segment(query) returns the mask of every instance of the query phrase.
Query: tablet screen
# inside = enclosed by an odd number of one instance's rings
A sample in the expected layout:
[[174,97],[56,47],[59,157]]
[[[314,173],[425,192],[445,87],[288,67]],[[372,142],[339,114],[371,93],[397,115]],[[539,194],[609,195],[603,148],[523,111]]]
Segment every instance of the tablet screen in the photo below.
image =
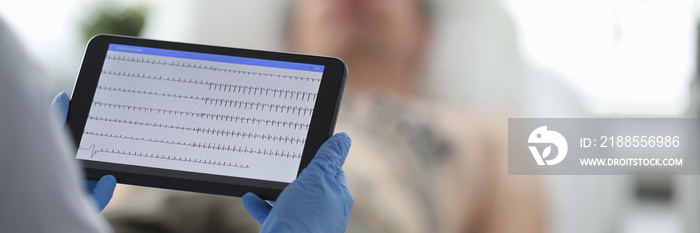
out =
[[110,44],[105,59],[77,153],[78,159],[254,179],[290,183],[297,175],[324,68],[319,65],[191,52],[115,44]]

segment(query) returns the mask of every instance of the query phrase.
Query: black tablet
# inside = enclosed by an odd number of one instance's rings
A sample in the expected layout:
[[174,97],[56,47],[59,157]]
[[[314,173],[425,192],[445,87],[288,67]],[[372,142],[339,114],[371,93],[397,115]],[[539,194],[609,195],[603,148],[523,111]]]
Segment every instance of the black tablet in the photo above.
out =
[[68,116],[68,124],[77,145],[76,158],[83,163],[88,179],[96,179],[111,173],[121,183],[225,195],[239,196],[251,191],[273,201],[310,161],[324,141],[332,136],[347,73],[345,64],[336,58],[180,43],[110,35],[98,35],[89,42],[72,96]]

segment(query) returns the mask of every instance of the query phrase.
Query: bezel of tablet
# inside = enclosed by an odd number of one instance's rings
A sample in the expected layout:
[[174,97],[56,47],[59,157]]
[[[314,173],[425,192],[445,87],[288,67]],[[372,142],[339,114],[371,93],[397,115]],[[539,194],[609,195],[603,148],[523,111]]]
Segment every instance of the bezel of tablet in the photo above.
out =
[[[309,128],[299,168],[297,174],[309,163],[321,145],[333,134],[347,73],[346,65],[337,58],[223,47],[163,41],[112,35],[99,35],[92,38],[87,46],[77,80],[70,103],[67,124],[77,145],[81,140],[108,48],[109,44],[116,44],[224,55],[282,61],[321,65],[325,66]],[[114,175],[119,183],[223,195],[240,196],[248,192],[252,192],[268,200],[275,200],[288,183],[225,176],[120,164],[77,159],[82,163],[88,179],[98,179],[105,175]]]

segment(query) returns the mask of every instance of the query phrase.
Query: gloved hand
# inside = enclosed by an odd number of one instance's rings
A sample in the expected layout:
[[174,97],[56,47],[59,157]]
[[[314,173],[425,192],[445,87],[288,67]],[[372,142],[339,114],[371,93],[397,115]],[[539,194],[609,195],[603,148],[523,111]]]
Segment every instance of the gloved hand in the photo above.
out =
[[284,189],[273,206],[252,193],[245,194],[242,199],[245,208],[262,226],[260,232],[321,232],[326,233],[345,232],[354,200],[353,196],[349,188],[342,166],[347,156],[351,141],[347,134],[339,133],[327,140],[321,147],[310,163],[300,174],[297,179]]
[[[101,178],[97,181],[87,180],[87,189],[96,205],[99,213],[104,209],[111,199],[116,186],[116,180],[114,176],[110,175],[106,175]],[[62,126],[66,122],[69,105],[69,99],[68,95],[64,92],[60,92],[53,100],[51,104],[51,108],[58,114],[59,121]]]

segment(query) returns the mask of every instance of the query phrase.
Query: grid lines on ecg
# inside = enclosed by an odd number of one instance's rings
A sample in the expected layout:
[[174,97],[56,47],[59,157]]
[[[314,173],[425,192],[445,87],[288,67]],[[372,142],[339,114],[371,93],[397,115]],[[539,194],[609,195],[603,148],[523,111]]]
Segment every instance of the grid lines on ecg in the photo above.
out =
[[108,54],[105,59],[112,60],[134,62],[148,64],[161,65],[177,67],[181,67],[207,70],[231,73],[269,77],[297,80],[313,82],[319,82],[322,80],[319,78],[303,77],[299,76],[274,74],[259,72],[245,71],[233,69],[225,69],[210,65],[204,65],[186,62],[182,62],[168,61],[156,59],[138,58],[120,55],[114,55]]
[[160,128],[164,128],[194,132],[202,134],[224,136],[248,139],[258,139],[275,142],[281,142],[295,144],[306,143],[304,138],[277,135],[238,131],[234,130],[227,130],[210,128],[200,127],[191,127],[168,124],[155,123],[112,118],[89,116],[88,119],[92,120],[116,123],[155,127]]
[[208,105],[226,107],[230,107],[249,110],[255,110],[264,111],[267,109],[268,112],[285,113],[300,115],[304,116],[311,115],[314,108],[285,105],[283,104],[274,104],[258,102],[236,100],[219,98],[214,98],[191,95],[187,95],[141,90],[116,87],[112,87],[98,86],[97,89],[102,90],[146,95],[167,97],[187,99],[203,101],[204,105]]
[[185,162],[205,164],[225,166],[239,168],[250,168],[249,164],[243,164],[220,161],[215,160],[197,159],[180,156],[173,156],[154,153],[136,152],[138,151],[123,150],[104,148],[96,148],[96,144],[93,144],[89,147],[79,147],[80,150],[85,150],[90,152],[92,158],[99,153],[107,153],[125,155],[136,156],[140,157],[162,159]]
[[286,121],[266,119],[223,114],[203,113],[173,110],[157,108],[143,107],[138,106],[117,104],[96,101],[92,104],[98,107],[113,108],[131,111],[135,111],[175,115],[214,120],[220,121],[250,124],[254,124],[287,128],[300,129],[308,129],[311,124]]
[[301,158],[301,154],[299,153],[280,150],[256,149],[246,146],[233,146],[226,144],[202,142],[193,141],[189,142],[169,140],[141,137],[128,136],[119,134],[101,133],[98,132],[84,131],[84,135],[91,135],[95,136],[115,138],[131,140],[150,142],[167,144],[207,149],[223,151],[238,152],[250,154],[266,155],[279,157],[292,158]]
[[[173,161],[172,166],[191,167],[180,163],[185,163],[249,169],[274,174],[286,174],[272,164],[293,165],[301,158],[318,91],[309,91],[311,86],[318,88],[321,81],[320,74],[314,74],[308,77],[298,76],[306,73],[275,73],[277,69],[252,69],[248,71],[246,66],[228,66],[223,63],[190,61],[185,59],[173,59],[169,57],[142,57],[108,53],[96,92],[112,94],[95,96],[88,117],[88,122],[99,122],[94,128],[87,127],[82,133],[90,140],[81,142],[80,148],[91,158],[101,155],[120,155],[114,159],[134,162],[143,159],[157,159]],[[143,149],[131,148],[133,145],[149,145]],[[195,156],[200,152],[212,155],[205,157]],[[110,131],[109,127],[120,130]]]
[[208,87],[208,90],[213,90],[231,93],[238,93],[261,96],[270,96],[278,98],[291,99],[295,100],[316,101],[317,93],[302,91],[297,91],[274,88],[256,87],[252,86],[218,83],[191,79],[167,77],[136,73],[103,70],[102,74],[114,75],[117,76],[137,78],[184,83],[193,84],[199,84]]

